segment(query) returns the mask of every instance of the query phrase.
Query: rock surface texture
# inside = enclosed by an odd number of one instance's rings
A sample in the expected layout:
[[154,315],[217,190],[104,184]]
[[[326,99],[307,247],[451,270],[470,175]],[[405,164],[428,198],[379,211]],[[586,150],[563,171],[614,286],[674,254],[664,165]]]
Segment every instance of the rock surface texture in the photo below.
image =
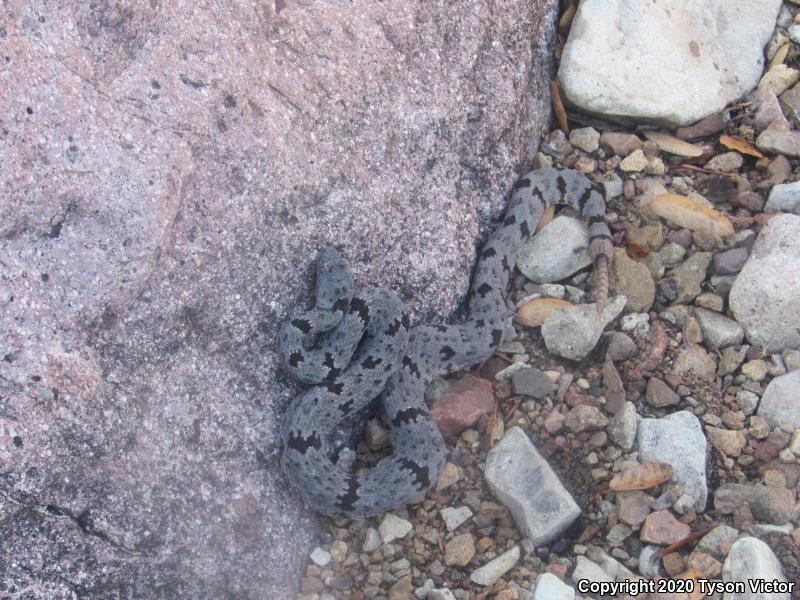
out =
[[485,3],[468,2],[459,11],[422,2],[288,2],[260,3],[39,4],[12,1],[1,8],[3,55],[0,151],[0,303],[0,580],[20,590],[34,585],[46,597],[288,597],[294,590],[302,561],[314,535],[314,522],[277,468],[279,418],[295,389],[278,373],[274,334],[289,310],[309,297],[310,263],[323,242],[341,246],[360,282],[398,289],[418,318],[449,314],[467,288],[477,238],[502,211],[505,194],[528,162],[545,109],[553,2],[511,2],[490,17]]
[[780,214],[771,219],[759,234],[749,258],[739,274],[730,292],[730,306],[735,318],[744,328],[748,340],[772,352],[800,347],[800,280],[794,271],[800,262],[800,215]]
[[669,125],[686,125],[719,110],[756,86],[764,68],[763,50],[774,28],[781,0],[711,0],[707,2],[693,2],[689,0],[661,0],[657,2],[640,2],[636,0],[586,0],[580,3],[563,56],[558,78],[566,99],[583,110],[608,116],[653,120]]

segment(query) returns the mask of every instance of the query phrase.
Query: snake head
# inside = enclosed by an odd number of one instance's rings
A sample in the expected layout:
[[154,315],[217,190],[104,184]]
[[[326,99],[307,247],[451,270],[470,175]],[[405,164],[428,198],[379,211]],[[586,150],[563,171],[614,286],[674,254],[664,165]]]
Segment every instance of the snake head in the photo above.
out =
[[353,288],[353,281],[344,259],[339,251],[331,245],[321,247],[317,258],[316,269],[316,307],[323,310],[333,310],[341,301],[349,302]]

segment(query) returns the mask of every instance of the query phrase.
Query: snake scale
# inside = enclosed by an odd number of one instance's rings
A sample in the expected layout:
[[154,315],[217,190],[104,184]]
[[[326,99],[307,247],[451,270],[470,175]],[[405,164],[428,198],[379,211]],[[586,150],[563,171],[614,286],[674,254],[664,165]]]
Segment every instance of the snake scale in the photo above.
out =
[[[434,485],[448,454],[445,443],[424,402],[425,386],[437,375],[470,366],[485,360],[512,331],[512,312],[504,299],[520,245],[535,229],[547,204],[558,203],[571,205],[589,221],[589,253],[596,264],[611,257],[612,247],[603,198],[586,177],[573,171],[548,168],[528,172],[515,186],[506,213],[479,253],[468,299],[469,320],[451,325],[419,325],[411,327],[399,297],[391,291],[370,287],[353,292],[353,281],[340,254],[330,246],[321,249],[317,262],[315,309],[289,319],[279,335],[279,352],[285,369],[303,383],[314,384],[292,400],[283,422],[282,466],[306,500],[322,514],[349,517],[382,513],[412,501]],[[348,431],[377,400],[391,435],[393,452],[363,475],[351,471],[353,451],[342,447]]]

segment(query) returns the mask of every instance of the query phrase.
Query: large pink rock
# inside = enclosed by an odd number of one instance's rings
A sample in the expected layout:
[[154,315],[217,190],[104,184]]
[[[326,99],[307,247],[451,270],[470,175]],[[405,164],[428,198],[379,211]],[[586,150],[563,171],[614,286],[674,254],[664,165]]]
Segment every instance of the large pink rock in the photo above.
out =
[[277,467],[279,420],[296,388],[278,369],[274,334],[289,311],[309,299],[311,262],[322,243],[336,243],[349,258],[358,281],[397,288],[418,320],[446,317],[466,292],[477,239],[487,233],[517,175],[530,164],[546,105],[554,1],[511,0],[491,9],[485,2],[437,3],[409,1],[227,2],[27,2],[11,0],[0,9],[0,502],[0,578],[9,593],[33,586],[44,597],[290,597],[317,531],[315,517],[304,508]]

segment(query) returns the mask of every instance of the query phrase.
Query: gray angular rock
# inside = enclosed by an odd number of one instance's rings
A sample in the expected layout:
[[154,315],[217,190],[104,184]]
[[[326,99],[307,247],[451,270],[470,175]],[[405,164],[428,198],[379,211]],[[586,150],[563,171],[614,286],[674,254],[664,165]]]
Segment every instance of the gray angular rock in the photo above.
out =
[[[309,300],[310,262],[323,242],[341,246],[360,282],[405,288],[421,319],[446,317],[468,286],[477,231],[485,236],[523,165],[530,164],[549,108],[548,85],[554,27],[554,3],[514,1],[495,14],[481,1],[453,7],[413,1],[387,8],[375,2],[97,2],[64,1],[45,4],[16,3],[2,13],[3,85],[0,187],[1,331],[0,428],[20,442],[0,449],[4,491],[24,504],[10,504],[1,521],[0,580],[56,598],[129,596],[139,598],[292,597],[319,524],[281,474],[277,461],[281,416],[295,389],[279,373],[275,351],[276,329],[291,309]],[[77,519],[57,518],[37,509],[50,504]]]
[[532,367],[528,367],[514,372],[511,376],[512,392],[517,395],[523,395],[539,399],[544,398],[554,390],[554,383],[540,370]]
[[730,514],[743,505],[747,505],[755,518],[768,523],[782,525],[791,519],[795,501],[795,496],[792,490],[775,486],[727,483],[722,485],[714,492],[714,502],[715,510],[724,515]]
[[756,146],[761,150],[768,153],[784,155],[794,157],[800,156],[800,132],[790,129],[786,124],[779,121],[780,125],[776,126],[774,123],[760,134],[756,139]]
[[637,150],[641,149],[642,145],[642,140],[636,134],[621,132],[604,132],[601,136],[599,141],[601,146],[615,155],[622,157],[627,156]]
[[613,441],[625,450],[629,450],[633,447],[636,437],[639,418],[634,404],[630,401],[626,401],[623,407],[612,419],[609,425],[608,430],[609,435]]
[[624,295],[627,299],[625,312],[647,312],[653,304],[655,297],[655,283],[646,266],[630,258],[625,250],[620,248],[615,248],[609,275],[609,293],[616,295]]
[[532,600],[575,600],[575,590],[563,582],[555,575],[549,572],[545,572],[540,575],[536,581],[536,586],[533,593]]
[[626,334],[612,331],[607,334],[606,339],[607,344],[605,357],[607,360],[618,361],[626,360],[634,355],[638,350],[634,341]]
[[587,558],[580,555],[576,557],[576,565],[572,575],[572,580],[576,583],[582,580],[586,580],[594,582],[613,582],[614,578],[609,574],[599,565]]
[[719,349],[740,344],[744,336],[744,330],[737,322],[717,312],[697,307],[694,312],[703,334],[703,343],[711,349]]
[[520,555],[520,550],[519,546],[515,546],[489,562],[475,570],[470,575],[470,580],[474,583],[484,586],[489,586],[495,583],[518,562]]
[[711,252],[696,252],[671,272],[668,277],[662,280],[659,285],[662,293],[669,302],[677,304],[690,303],[701,291],[701,286],[706,277],[708,267],[713,257]]
[[539,283],[547,283],[561,280],[592,263],[588,255],[588,226],[582,221],[568,216],[557,216],[521,247],[517,259],[517,268],[531,281]]
[[757,590],[753,590],[747,585],[750,581],[787,582],[782,566],[770,547],[765,543],[757,538],[751,537],[743,537],[734,542],[722,567],[722,579],[726,582],[746,582],[745,594],[726,593],[723,600],[761,600],[765,598],[772,600],[790,600],[791,593],[772,593],[766,594]]
[[734,248],[715,254],[713,258],[713,272],[718,275],[729,275],[738,273],[745,263],[749,255],[748,249],[742,247]]
[[723,558],[728,554],[730,547],[736,539],[740,536],[740,532],[734,528],[723,524],[716,527],[710,531],[698,542],[697,549],[712,555],[717,558]]
[[562,92],[567,101],[589,112],[612,116],[658,121],[668,125],[685,125],[718,111],[756,86],[764,66],[763,49],[772,34],[780,0],[711,0],[703,3],[680,0],[652,3],[627,2],[623,0],[589,0],[580,3],[562,57],[558,77]]
[[695,508],[699,513],[705,509],[708,492],[706,478],[706,440],[700,423],[695,415],[687,411],[679,411],[659,419],[653,418],[644,418],[639,424],[637,435],[639,450],[639,458],[641,462],[653,461],[662,462],[672,465],[673,473],[671,480],[680,485],[684,491],[695,499]]
[[729,304],[734,317],[744,328],[748,341],[760,345],[770,353],[800,346],[800,279],[797,275],[797,266],[800,262],[800,215],[780,214],[771,219],[762,229],[758,236],[748,259],[735,281],[729,296]]
[[594,152],[599,146],[600,133],[595,129],[591,127],[587,127],[585,128],[578,128],[570,131],[569,140],[572,145],[588,153]]
[[787,424],[794,428],[800,428],[800,370],[795,370],[775,378],[770,382],[763,394],[758,409],[758,415],[764,418],[774,427],[781,423]]
[[795,182],[775,185],[771,188],[765,208],[765,212],[793,212],[800,203],[800,181]]
[[624,308],[626,300],[624,296],[619,296],[610,299],[603,312],[599,315],[595,304],[585,304],[556,309],[549,314],[541,328],[542,335],[548,351],[571,360],[581,360],[595,347],[606,325],[618,316]]
[[654,407],[661,408],[676,405],[679,401],[679,396],[662,380],[656,377],[651,377],[648,381],[645,395],[647,403]]
[[522,429],[512,426],[498,444],[488,452],[485,469],[485,477],[490,490],[512,514],[519,529],[537,545],[544,545],[561,535],[580,514],[580,509],[570,494],[563,486],[545,459],[541,456]]

